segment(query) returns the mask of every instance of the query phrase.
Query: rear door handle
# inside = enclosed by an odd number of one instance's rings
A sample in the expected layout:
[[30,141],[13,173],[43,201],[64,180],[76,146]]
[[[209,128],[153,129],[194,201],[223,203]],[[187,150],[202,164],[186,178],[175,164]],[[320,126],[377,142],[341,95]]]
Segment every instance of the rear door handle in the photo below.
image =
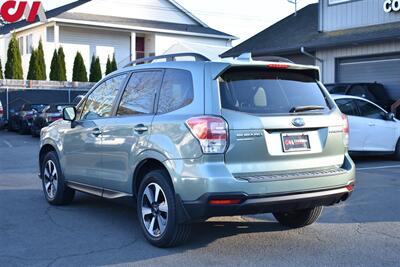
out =
[[92,135],[96,137],[100,136],[102,133],[100,129],[98,128],[96,128],[92,130]]
[[135,132],[141,134],[148,131],[148,127],[142,124],[139,124],[135,126],[134,129]]
[[374,125],[376,124],[372,123],[367,124],[372,127],[372,126],[376,126]]

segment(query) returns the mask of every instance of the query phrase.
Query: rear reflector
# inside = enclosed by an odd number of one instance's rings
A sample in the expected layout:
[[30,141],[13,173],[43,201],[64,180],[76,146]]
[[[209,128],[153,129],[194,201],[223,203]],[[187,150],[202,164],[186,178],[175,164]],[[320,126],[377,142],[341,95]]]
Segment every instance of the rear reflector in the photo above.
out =
[[353,192],[354,186],[353,185],[350,185],[346,186],[346,189],[351,192],[352,190]]
[[270,68],[282,69],[286,69],[290,67],[289,66],[288,64],[268,64],[267,67]]
[[240,203],[242,201],[239,199],[216,199],[212,200],[209,200],[209,204],[214,205],[235,205]]

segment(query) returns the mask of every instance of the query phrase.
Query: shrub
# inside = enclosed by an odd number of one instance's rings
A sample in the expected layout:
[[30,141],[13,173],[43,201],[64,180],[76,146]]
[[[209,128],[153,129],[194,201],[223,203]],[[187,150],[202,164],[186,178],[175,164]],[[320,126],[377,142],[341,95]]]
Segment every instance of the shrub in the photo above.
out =
[[40,73],[41,70],[39,69],[38,60],[38,51],[35,49],[33,49],[31,55],[29,64],[29,68],[27,78],[29,80],[39,80],[41,74]]
[[100,60],[99,57],[95,57],[95,55],[93,55],[90,69],[90,74],[89,81],[92,82],[97,82],[101,80],[102,76],[101,68],[100,64]]
[[53,81],[60,81],[60,71],[59,56],[56,49],[55,48],[53,55],[52,62],[51,60],[50,73],[50,80]]
[[59,80],[62,81],[67,81],[66,71],[65,56],[64,52],[62,47],[60,46],[58,50],[58,54],[59,72]]
[[0,79],[4,79],[2,65],[1,58],[0,61]]
[[88,81],[86,68],[84,62],[83,58],[80,52],[77,52],[74,62],[73,69],[73,81],[82,82],[86,82]]
[[36,52],[37,68],[38,68],[37,73],[37,80],[47,80],[46,67],[44,55],[42,40],[40,39],[38,47]]
[[118,69],[116,60],[115,55],[115,54],[114,52],[113,58],[111,64],[111,66],[112,72],[117,70]]
[[112,67],[110,59],[110,58],[108,55],[106,66],[106,75],[110,74],[112,71]]
[[5,75],[6,79],[23,79],[23,73],[21,56],[17,39],[15,34],[13,34],[11,39],[9,43],[7,54],[7,60],[5,68]]

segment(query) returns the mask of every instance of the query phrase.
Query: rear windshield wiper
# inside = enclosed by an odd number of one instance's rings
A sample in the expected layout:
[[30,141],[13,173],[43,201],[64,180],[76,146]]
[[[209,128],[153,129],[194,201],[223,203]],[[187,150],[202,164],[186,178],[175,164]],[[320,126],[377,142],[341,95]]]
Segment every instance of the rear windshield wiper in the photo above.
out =
[[299,106],[297,107],[293,107],[290,111],[290,113],[295,113],[308,111],[319,110],[323,110],[326,108],[322,106]]

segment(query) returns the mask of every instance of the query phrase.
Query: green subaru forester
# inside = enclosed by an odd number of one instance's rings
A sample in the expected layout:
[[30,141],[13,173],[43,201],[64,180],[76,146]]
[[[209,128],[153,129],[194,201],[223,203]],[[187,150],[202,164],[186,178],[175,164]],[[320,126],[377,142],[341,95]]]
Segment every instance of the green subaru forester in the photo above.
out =
[[135,199],[140,224],[146,238],[151,244],[161,247],[177,246],[188,239],[192,222],[202,221],[212,217],[264,213],[272,213],[280,224],[293,228],[306,226],[316,221],[322,212],[322,208],[346,200],[352,192],[355,181],[355,167],[347,152],[349,130],[346,116],[341,113],[319,80],[319,70],[315,67],[294,64],[282,59],[260,62],[244,57],[219,62],[211,61],[201,55],[185,53],[141,59],[106,77],[91,89],[76,108],[64,108],[63,119],[42,130],[39,158],[40,172],[45,197],[51,205],[64,205],[72,202],[76,190],[108,198],[131,196]]

